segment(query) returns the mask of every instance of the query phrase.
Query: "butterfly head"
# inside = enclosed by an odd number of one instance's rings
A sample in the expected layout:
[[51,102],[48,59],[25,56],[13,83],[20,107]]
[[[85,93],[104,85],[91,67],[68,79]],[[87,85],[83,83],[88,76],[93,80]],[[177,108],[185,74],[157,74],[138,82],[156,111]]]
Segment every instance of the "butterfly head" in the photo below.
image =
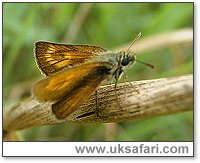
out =
[[135,63],[136,56],[134,55],[127,54],[124,52],[122,52],[123,54],[121,58],[121,66],[125,66],[132,65],[134,63]]
[[117,83],[117,82],[123,73],[125,67],[127,67],[133,64],[134,62],[135,64],[135,59],[136,59],[135,55],[131,55],[130,53],[123,52],[119,52],[117,61],[117,65],[116,68],[112,74],[115,79],[116,83]]
[[132,52],[120,52],[118,56],[119,56],[118,61],[118,62],[117,66],[115,70],[112,74],[114,76],[115,80],[115,88],[116,86],[118,81],[122,75],[125,67],[128,67],[132,65],[137,62],[138,62],[149,67],[153,69],[154,67],[153,65],[146,63],[136,59],[136,55]]

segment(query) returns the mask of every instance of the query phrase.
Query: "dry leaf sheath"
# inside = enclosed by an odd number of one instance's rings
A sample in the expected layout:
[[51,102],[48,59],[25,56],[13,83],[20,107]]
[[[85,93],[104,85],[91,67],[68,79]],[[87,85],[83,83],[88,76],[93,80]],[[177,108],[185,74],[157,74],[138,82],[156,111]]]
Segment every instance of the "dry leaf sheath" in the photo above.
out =
[[[33,97],[26,101],[21,103],[17,106],[13,107],[4,117],[3,129],[6,131],[17,130],[26,128],[34,126],[44,125],[48,125],[60,123],[65,121],[69,122],[80,123],[113,122],[118,122],[143,118],[162,115],[175,113],[180,112],[191,111],[193,108],[193,75],[184,75],[179,77],[167,78],[163,78],[150,80],[136,81],[130,83],[126,83],[118,84],[117,89],[117,100],[115,94],[114,85],[108,85],[100,87],[97,94],[98,100],[97,106],[96,106],[96,102],[95,95],[92,95],[90,99],[79,107],[76,111],[69,115],[66,119],[62,120],[58,120],[52,112],[51,103],[41,103],[37,101]],[[99,117],[96,116],[95,110],[98,105],[99,113]],[[135,90],[137,89],[139,93]]]

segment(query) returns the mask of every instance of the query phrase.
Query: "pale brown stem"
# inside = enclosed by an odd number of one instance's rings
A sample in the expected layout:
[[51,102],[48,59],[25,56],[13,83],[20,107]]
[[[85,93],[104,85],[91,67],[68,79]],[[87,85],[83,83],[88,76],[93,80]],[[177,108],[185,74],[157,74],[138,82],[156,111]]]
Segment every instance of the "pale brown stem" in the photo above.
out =
[[[149,51],[153,49],[163,49],[161,48],[172,46],[183,43],[193,42],[193,30],[189,28],[185,29],[160,33],[159,33],[155,35],[147,37],[143,36],[138,40],[135,42],[133,46],[131,46],[130,51],[133,51],[138,55],[144,52]],[[130,43],[129,43],[116,48],[116,50],[126,50],[129,45],[130,47]]]
[[[78,123],[92,123],[101,122],[105,123],[126,121],[128,120],[132,120],[175,113],[179,112],[192,111],[193,109],[193,75],[185,75],[171,78],[163,78],[150,80],[136,81],[129,83],[123,83],[118,85],[116,90],[119,103],[117,103],[115,93],[114,85],[109,85],[103,86],[98,89],[98,100],[99,118],[95,113],[96,105],[95,101],[95,97],[93,94],[88,101],[83,104],[74,112],[70,115],[64,120],[58,120],[52,112],[51,108],[51,104],[47,103],[41,103],[37,101],[33,97],[26,101],[13,108],[4,116],[3,127],[4,131],[9,131],[22,129],[35,126],[56,124],[64,122],[64,121]],[[136,88],[139,92],[139,94],[135,90]],[[118,106],[120,102],[121,107]],[[89,116],[82,116],[87,115]]]

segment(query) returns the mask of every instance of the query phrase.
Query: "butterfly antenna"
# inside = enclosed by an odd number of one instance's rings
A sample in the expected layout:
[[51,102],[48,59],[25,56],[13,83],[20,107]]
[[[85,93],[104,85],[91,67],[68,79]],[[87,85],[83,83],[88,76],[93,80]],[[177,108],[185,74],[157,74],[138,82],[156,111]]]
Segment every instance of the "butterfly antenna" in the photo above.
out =
[[135,61],[147,66],[153,69],[154,69],[154,65],[140,61],[135,59]]
[[127,49],[126,51],[128,52],[132,46],[141,36],[141,32],[139,32],[135,38]]

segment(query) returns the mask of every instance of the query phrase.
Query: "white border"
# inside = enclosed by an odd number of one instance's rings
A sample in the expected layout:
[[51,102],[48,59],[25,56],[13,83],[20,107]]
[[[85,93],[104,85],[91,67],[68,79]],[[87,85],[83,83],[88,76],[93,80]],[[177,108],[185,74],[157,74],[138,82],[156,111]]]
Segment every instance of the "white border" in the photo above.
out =
[[[142,156],[189,156],[193,156],[193,142],[3,142],[3,156],[135,156],[133,157]],[[99,151],[100,147],[102,150]]]

